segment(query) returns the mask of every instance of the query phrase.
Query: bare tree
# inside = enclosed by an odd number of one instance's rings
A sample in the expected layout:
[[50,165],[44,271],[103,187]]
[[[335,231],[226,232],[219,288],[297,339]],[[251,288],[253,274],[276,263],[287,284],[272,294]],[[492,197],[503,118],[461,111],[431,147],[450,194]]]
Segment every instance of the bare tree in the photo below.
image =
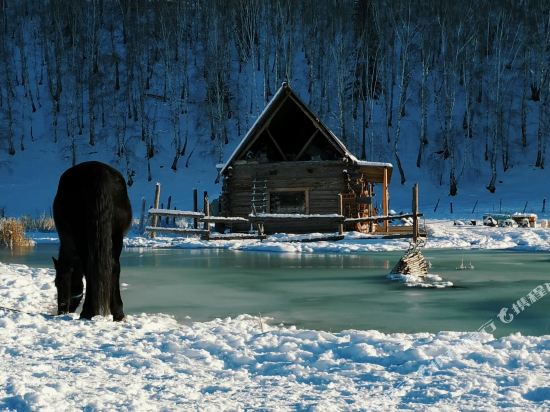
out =
[[62,27],[62,6],[61,2],[52,1],[50,13],[42,12],[41,27],[44,34],[49,32],[48,27],[53,27],[51,36],[43,36],[43,50],[47,76],[48,88],[52,102],[52,126],[55,144],[57,142],[58,120],[58,115],[60,111],[61,97],[63,88],[62,85]]
[[[215,142],[215,152],[219,162],[223,161],[223,146],[228,143],[228,136],[226,122],[228,116],[230,95],[229,90],[229,76],[230,70],[227,63],[230,61],[227,45],[229,41],[228,25],[226,25],[220,16],[209,16],[207,29],[209,34],[207,44],[205,44],[205,77],[207,93],[207,107],[211,128],[211,140]],[[250,51],[250,55],[253,63],[256,55],[256,51]],[[256,50],[255,39],[246,37],[255,45],[251,48]],[[255,67],[251,69],[255,72]]]
[[413,25],[411,18],[411,5],[409,3],[404,10],[400,10],[399,20],[395,24],[397,37],[399,45],[399,71],[398,76],[399,96],[397,110],[397,116],[396,125],[393,143],[393,151],[400,175],[400,180],[402,185],[406,182],[406,178],[399,154],[399,147],[401,132],[401,121],[405,114],[405,107],[408,96],[407,97],[408,87],[410,82],[411,74],[410,61],[412,57],[412,47],[417,30]]
[[[235,31],[235,41],[240,60],[243,64],[250,63],[249,67],[252,79],[251,98],[251,112],[258,113],[257,86],[257,68],[258,62],[260,34],[259,36],[260,4],[260,0],[236,0],[236,6],[234,9]],[[218,33],[223,33],[223,21],[218,21]]]
[[344,143],[348,143],[347,122],[347,105],[348,97],[351,81],[350,77],[351,73],[349,69],[351,61],[349,54],[351,37],[345,29],[345,22],[349,20],[349,16],[346,16],[341,9],[340,11],[336,11],[336,16],[332,30],[331,56],[334,63],[334,73],[337,108],[337,115],[340,137],[343,139]]
[[550,5],[544,2],[537,4],[536,23],[536,56],[535,75],[531,87],[534,100],[538,102],[537,148],[537,152],[535,166],[543,169],[545,161],[546,139],[549,113],[550,91],[550,85],[548,61],[550,54]]
[[504,128],[504,114],[505,90],[510,79],[510,70],[506,67],[512,67],[518,50],[518,35],[519,29],[511,30],[510,15],[502,10],[495,16],[495,20],[489,24],[493,23],[494,35],[492,55],[493,65],[495,70],[491,89],[492,93],[494,109],[494,118],[491,136],[491,145],[492,147],[490,155],[491,179],[487,188],[492,194],[496,189],[498,149],[504,150],[505,157],[506,155],[508,142]]
[[7,110],[6,116],[7,118],[7,129],[6,136],[8,148],[8,155],[15,155],[14,134],[14,111],[12,102],[15,96],[12,77],[12,62],[9,60],[12,55],[6,40],[7,36],[4,35],[3,37],[1,53],[3,58],[2,66],[3,65],[5,80],[4,86],[6,95],[4,101],[6,102]]
[[420,120],[419,147],[416,161],[416,165],[419,169],[422,165],[422,159],[425,147],[429,144],[428,131],[428,104],[429,98],[428,93],[428,77],[430,72],[433,53],[433,48],[432,39],[433,33],[425,26],[421,33],[420,38],[421,75],[420,96]]

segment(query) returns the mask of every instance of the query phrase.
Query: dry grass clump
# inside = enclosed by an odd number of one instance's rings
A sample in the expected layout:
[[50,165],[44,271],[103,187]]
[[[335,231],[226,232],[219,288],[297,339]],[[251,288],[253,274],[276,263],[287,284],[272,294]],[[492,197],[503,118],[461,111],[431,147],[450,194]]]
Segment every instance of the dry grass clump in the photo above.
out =
[[24,227],[22,222],[15,219],[9,218],[0,219],[0,246],[4,246],[11,249],[23,247],[29,247],[33,246],[33,242],[25,237],[24,231]]
[[52,217],[45,214],[43,214],[36,218],[27,215],[23,216],[18,219],[23,225],[25,231],[48,232],[55,232],[56,230],[54,221]]

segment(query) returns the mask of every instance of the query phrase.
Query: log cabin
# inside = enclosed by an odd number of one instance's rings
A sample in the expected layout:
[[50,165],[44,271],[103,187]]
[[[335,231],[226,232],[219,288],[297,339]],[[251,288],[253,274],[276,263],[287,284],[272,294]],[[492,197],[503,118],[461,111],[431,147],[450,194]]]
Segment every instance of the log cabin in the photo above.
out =
[[[388,189],[393,166],[389,163],[363,161],[354,156],[344,145],[303,102],[286,82],[279,89],[239,144],[219,170],[218,179],[223,179],[222,192],[220,199],[220,215],[225,216],[246,217],[257,214],[306,215],[311,218],[280,220],[265,227],[266,233],[284,232],[291,233],[335,232],[335,224],[326,219],[314,219],[319,215],[331,215],[349,217],[361,217],[387,215],[389,198]],[[372,232],[382,229],[374,223],[354,225],[345,229]],[[381,224],[387,228],[387,221]],[[247,230],[244,226],[238,230]]]

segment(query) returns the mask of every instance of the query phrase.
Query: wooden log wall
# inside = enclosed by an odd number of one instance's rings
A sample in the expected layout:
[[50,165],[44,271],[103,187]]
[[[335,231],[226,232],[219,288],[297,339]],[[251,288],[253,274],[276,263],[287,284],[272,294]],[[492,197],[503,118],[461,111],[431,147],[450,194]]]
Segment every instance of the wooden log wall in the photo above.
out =
[[337,194],[346,189],[342,171],[345,167],[342,162],[289,162],[287,163],[265,164],[244,164],[235,166],[231,178],[226,180],[231,194],[230,199],[231,214],[235,216],[246,215],[250,213],[253,179],[261,180],[266,179],[268,191],[280,189],[294,189],[301,188],[309,190],[310,208],[309,213],[316,214],[337,213]]
[[[348,183],[354,181],[362,176],[366,182],[376,183],[375,193],[378,192],[378,202],[382,201],[382,183],[384,168],[360,166],[341,160],[335,161],[300,161],[271,163],[235,162],[232,166],[228,177],[224,178],[223,197],[221,202],[223,215],[247,217],[251,210],[251,203],[254,181],[260,181],[267,180],[267,192],[285,189],[300,189],[307,190],[307,196],[309,200],[307,214],[331,214],[340,212],[339,208],[338,195],[349,191]],[[292,231],[298,233],[302,233],[314,231],[333,231],[334,228],[324,225],[319,226],[313,223],[301,222],[291,226],[272,227],[269,232],[282,231]],[[238,226],[238,230],[247,230],[242,226]],[[261,188],[256,194],[261,193]]]
[[[308,214],[327,214],[338,213],[338,194],[347,190],[347,185],[342,171],[347,168],[346,162],[338,161],[309,162],[288,162],[265,164],[257,164],[251,163],[234,165],[231,177],[224,180],[224,192],[231,194],[225,201],[228,209],[223,211],[225,215],[247,217],[251,210],[251,204],[253,181],[267,179],[267,192],[281,189],[303,189],[308,191],[309,203]],[[300,233],[315,231],[334,231],[334,225],[322,225],[306,222],[300,222],[282,226],[270,225],[269,231],[273,232],[282,230]]]

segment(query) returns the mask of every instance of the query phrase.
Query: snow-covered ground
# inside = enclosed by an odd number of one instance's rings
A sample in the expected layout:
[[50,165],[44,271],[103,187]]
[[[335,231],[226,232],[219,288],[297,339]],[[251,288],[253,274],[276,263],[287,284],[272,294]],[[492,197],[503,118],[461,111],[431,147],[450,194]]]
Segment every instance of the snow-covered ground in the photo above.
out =
[[[125,239],[125,246],[130,247],[205,248],[223,248],[246,251],[261,251],[291,253],[351,253],[375,251],[383,251],[406,250],[409,243],[407,239],[381,239],[375,236],[367,237],[357,232],[348,232],[344,240],[336,241],[311,241],[324,235],[316,234],[309,235],[309,242],[299,242],[304,236],[284,234],[277,234],[270,236],[264,241],[246,239],[240,240],[226,240],[204,241],[195,237],[189,238],[160,236],[154,239],[138,236],[131,236]],[[451,248],[456,249],[510,249],[528,251],[550,251],[550,228],[520,228],[516,227],[508,228],[482,226],[455,226],[451,220],[427,220],[426,225],[428,235],[426,249],[433,249]],[[37,242],[47,241],[49,237],[37,234],[33,236]]]
[[114,323],[105,318],[96,318],[91,321],[78,321],[72,316],[53,317],[38,315],[54,311],[55,293],[52,270],[0,264],[0,297],[2,305],[33,314],[0,310],[0,409],[15,410],[234,410],[254,409],[293,410],[488,410],[507,408],[518,410],[548,410],[550,406],[550,336],[533,337],[517,335],[496,339],[487,333],[385,334],[375,331],[348,330],[336,333],[280,327],[247,315],[201,323],[182,324],[165,315],[148,315],[128,316],[124,322]]

